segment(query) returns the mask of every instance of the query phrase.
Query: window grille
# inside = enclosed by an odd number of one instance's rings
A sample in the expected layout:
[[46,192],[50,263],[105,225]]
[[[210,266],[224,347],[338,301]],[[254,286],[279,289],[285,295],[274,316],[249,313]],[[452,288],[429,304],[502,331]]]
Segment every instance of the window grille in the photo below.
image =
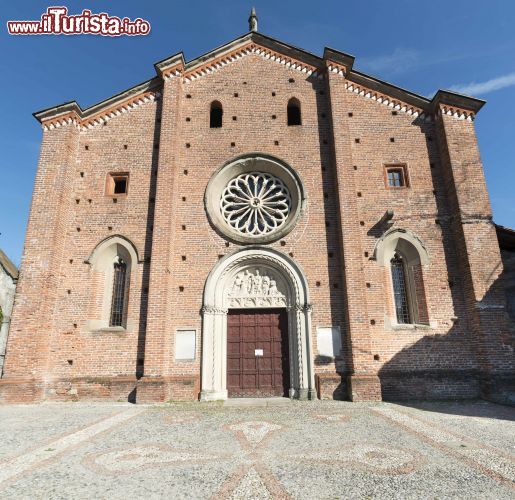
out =
[[388,170],[388,186],[391,187],[403,187],[405,183],[404,184],[404,180],[403,171],[400,169],[390,169],[392,170]]
[[391,268],[395,305],[397,320],[398,324],[409,324],[412,322],[410,314],[407,289],[407,277],[405,264],[401,257],[396,253],[394,257],[391,261]]
[[124,317],[126,297],[126,287],[127,267],[125,262],[119,257],[118,261],[114,263],[113,289],[111,311],[110,326],[123,326],[124,321]]

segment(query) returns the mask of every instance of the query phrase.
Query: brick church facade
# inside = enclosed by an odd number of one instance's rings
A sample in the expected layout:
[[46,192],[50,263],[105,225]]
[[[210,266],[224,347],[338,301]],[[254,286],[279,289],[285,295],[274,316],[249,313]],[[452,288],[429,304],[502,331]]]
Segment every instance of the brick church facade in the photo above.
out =
[[251,32],[187,63],[181,52],[155,64],[156,77],[84,110],[73,101],[34,114],[43,126],[42,145],[0,389],[0,401],[106,399],[142,402],[272,396],[364,400],[481,397],[504,402],[513,392],[514,359],[513,336],[502,280],[503,266],[472,120],[484,104],[481,100],[441,90],[431,100],[354,70],[354,57],[326,47],[322,58],[259,33],[251,16]]

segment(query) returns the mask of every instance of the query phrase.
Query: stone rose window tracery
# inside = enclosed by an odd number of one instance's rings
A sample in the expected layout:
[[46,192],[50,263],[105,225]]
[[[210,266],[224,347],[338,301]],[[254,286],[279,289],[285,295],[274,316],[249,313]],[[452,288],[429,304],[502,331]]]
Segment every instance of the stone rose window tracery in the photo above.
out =
[[220,207],[223,218],[231,227],[241,234],[252,237],[257,237],[271,233],[284,225],[290,214],[292,202],[289,190],[279,178],[269,173],[257,172],[251,172],[242,174],[232,179],[221,193]]
[[306,207],[306,194],[300,177],[293,168],[281,160],[265,154],[252,153],[232,159],[214,172],[207,185],[204,197],[205,208],[212,227],[222,236],[236,243],[249,245],[264,244],[279,240],[292,231]]

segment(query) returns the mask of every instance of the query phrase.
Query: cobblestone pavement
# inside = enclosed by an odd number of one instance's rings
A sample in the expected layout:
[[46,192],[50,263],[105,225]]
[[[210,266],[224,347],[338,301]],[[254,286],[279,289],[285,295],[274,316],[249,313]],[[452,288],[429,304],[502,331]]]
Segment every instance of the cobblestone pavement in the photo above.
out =
[[0,498],[110,498],[229,498],[233,499],[300,498],[318,499],[351,498],[470,498],[515,499],[515,409],[482,402],[399,405],[386,403],[364,404],[341,402],[293,402],[288,404],[260,406],[224,406],[218,403],[195,403],[151,406],[99,403],[72,403],[19,406],[0,406]]

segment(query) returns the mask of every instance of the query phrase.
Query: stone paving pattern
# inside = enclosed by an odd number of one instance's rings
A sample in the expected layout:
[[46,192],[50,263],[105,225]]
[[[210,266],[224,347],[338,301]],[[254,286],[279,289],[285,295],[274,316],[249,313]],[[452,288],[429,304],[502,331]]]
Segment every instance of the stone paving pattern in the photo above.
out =
[[515,409],[483,402],[391,404],[387,403],[307,402],[294,401],[288,404],[261,406],[224,406],[218,403],[192,403],[150,406],[98,403],[47,404],[24,406],[0,406],[0,498],[223,498],[239,499],[292,498],[476,498],[515,499]]

